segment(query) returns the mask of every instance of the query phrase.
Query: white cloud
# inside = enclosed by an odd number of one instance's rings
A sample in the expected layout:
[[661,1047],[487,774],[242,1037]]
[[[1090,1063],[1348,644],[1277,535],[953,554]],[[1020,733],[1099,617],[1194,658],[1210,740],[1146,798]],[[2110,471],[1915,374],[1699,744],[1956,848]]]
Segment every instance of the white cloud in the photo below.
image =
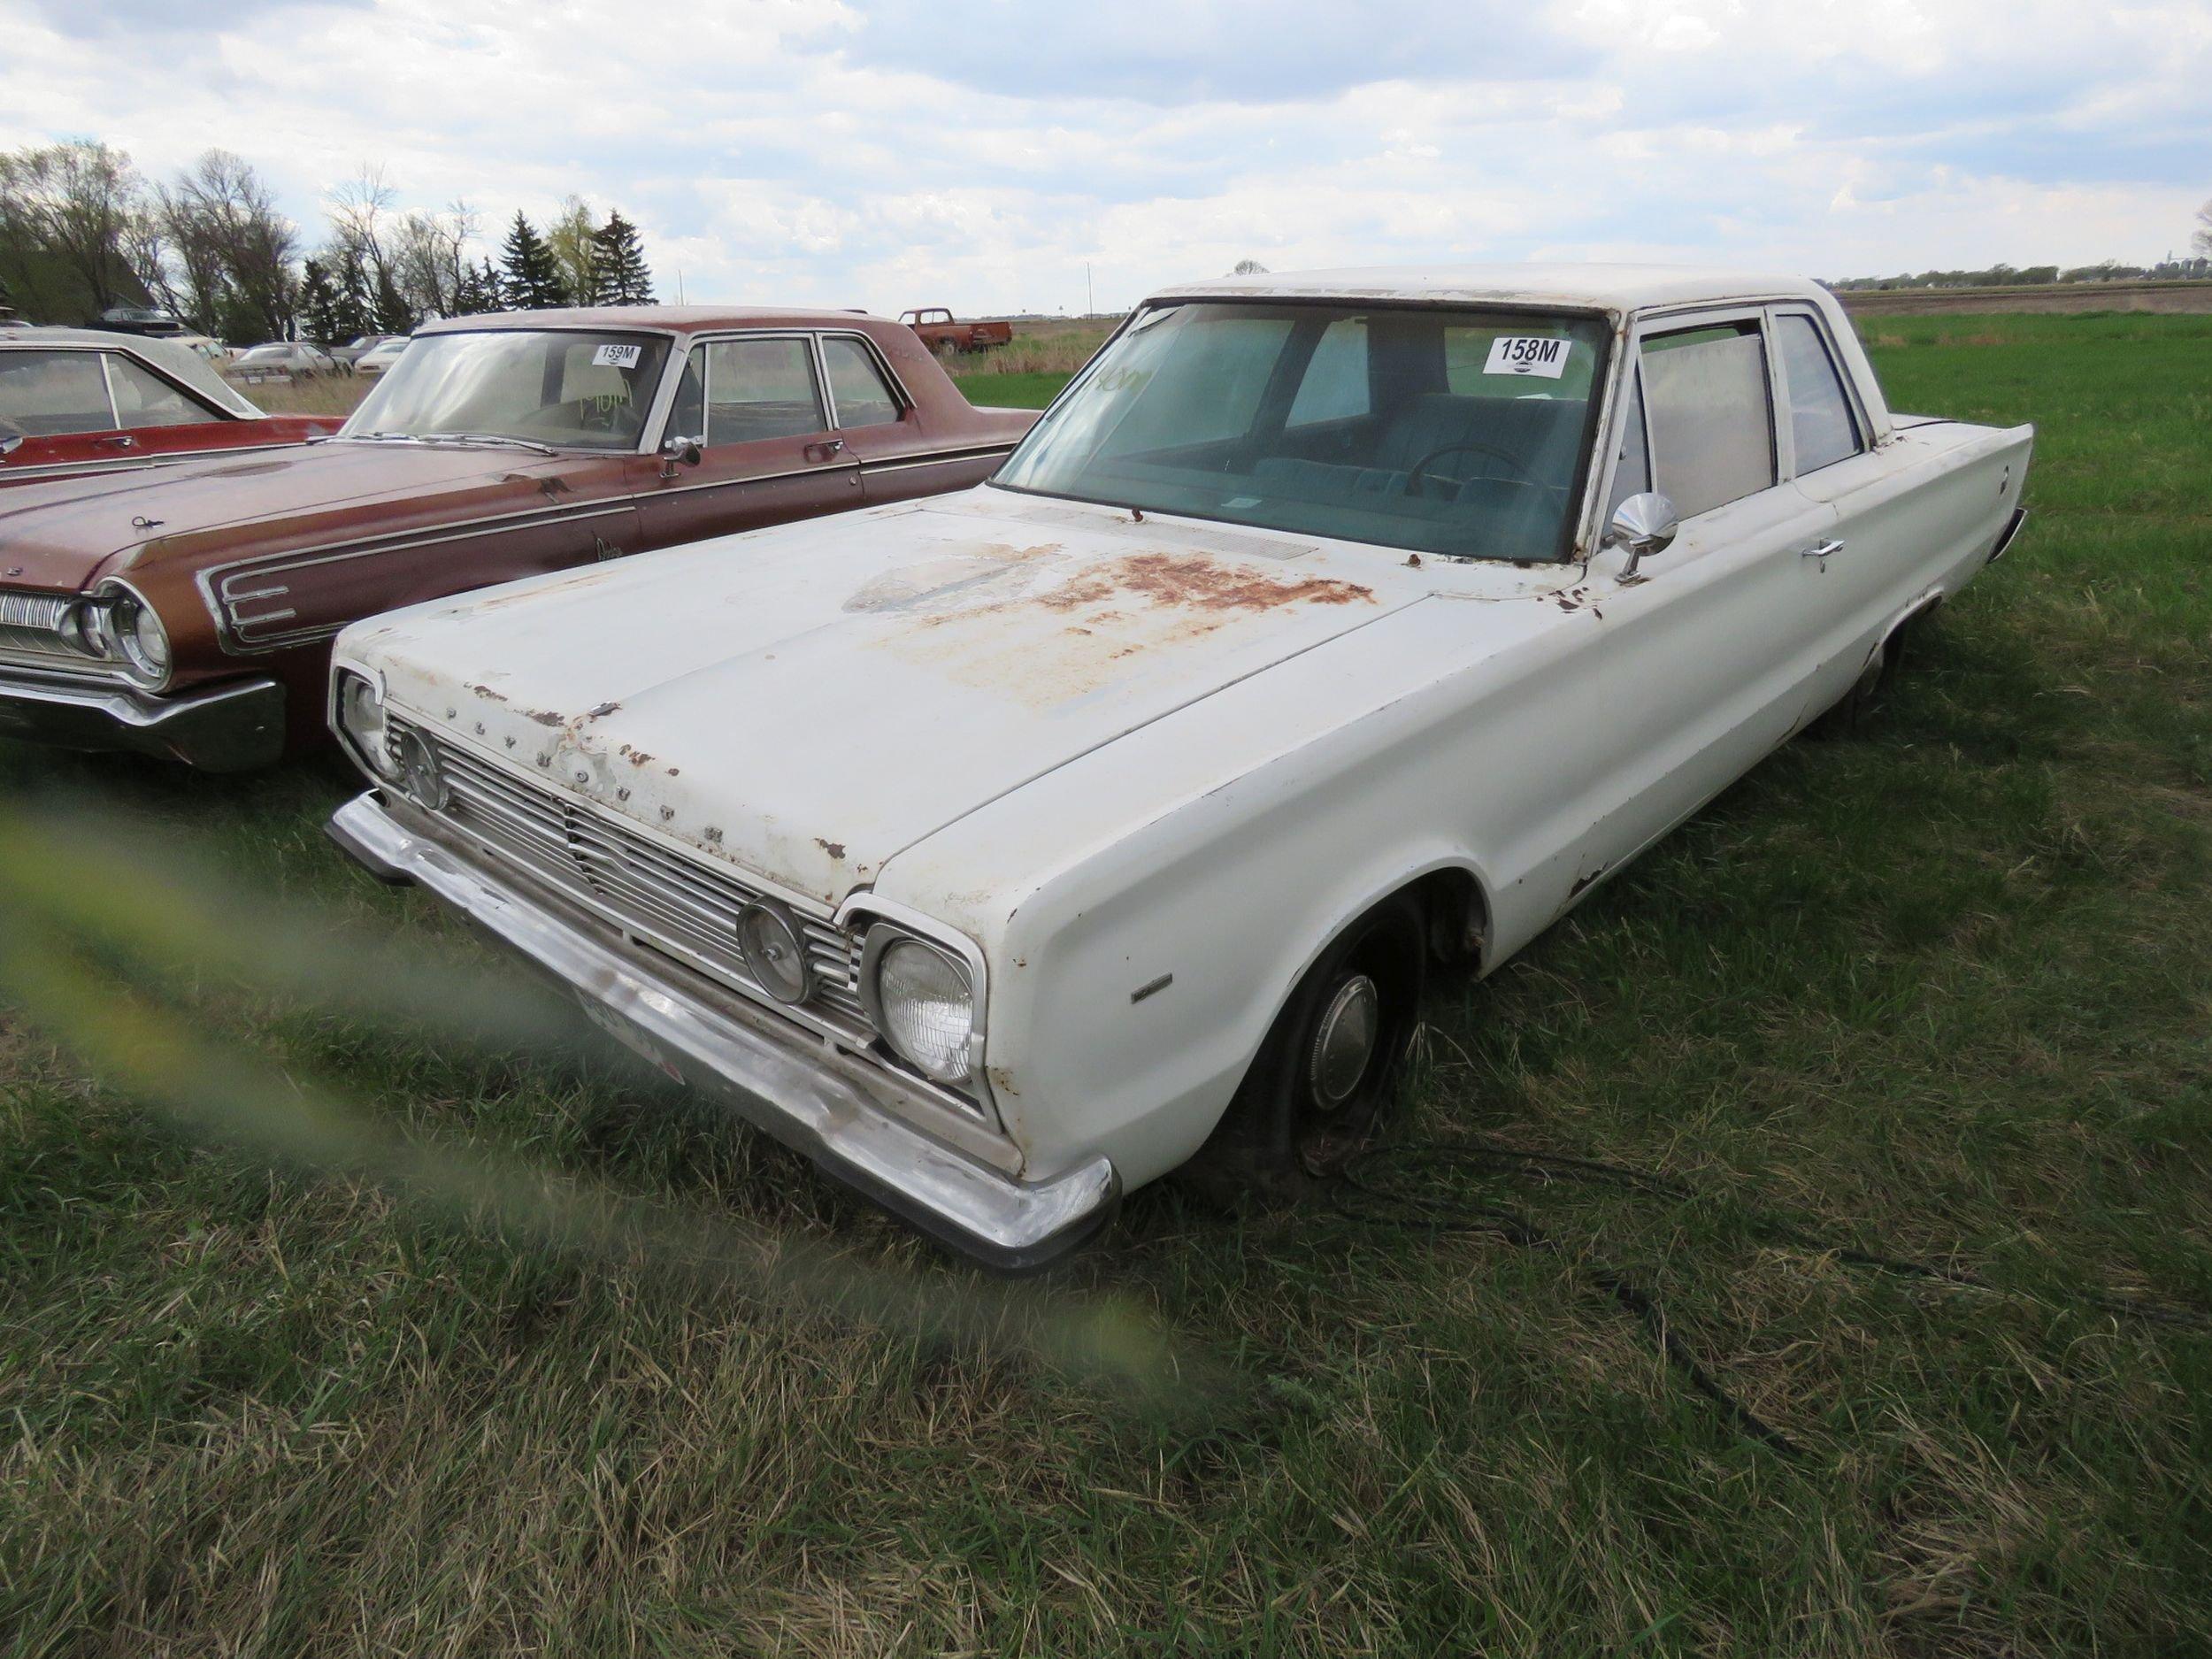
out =
[[665,292],[705,299],[994,310],[1080,308],[1087,265],[1101,304],[1254,257],[1271,265],[1565,256],[1738,261],[1834,275],[1952,265],[2154,257],[2182,243],[2212,182],[2212,18],[2200,4],[2149,4],[2102,12],[2049,0],[1554,0],[1548,5],[1409,0],[1388,17],[1317,1],[1147,0],[1090,12],[997,0],[744,1],[642,19],[571,1],[360,0],[353,4],[0,0],[0,147],[83,134],[114,142],[158,175],[217,143],[252,159],[313,234],[324,192],[373,160],[412,207],[473,203],[493,238],[517,207],[540,219],[572,191],[637,220]]

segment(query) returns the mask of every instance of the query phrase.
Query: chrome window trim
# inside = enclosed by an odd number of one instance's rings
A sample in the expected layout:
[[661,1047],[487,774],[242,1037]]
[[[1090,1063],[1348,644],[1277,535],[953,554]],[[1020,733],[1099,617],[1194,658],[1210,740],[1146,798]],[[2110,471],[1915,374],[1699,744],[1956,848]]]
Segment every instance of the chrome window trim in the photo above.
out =
[[816,354],[825,395],[829,400],[829,412],[833,424],[832,430],[843,430],[834,403],[834,391],[827,369],[824,343],[831,338],[857,342],[882,377],[900,411],[895,421],[878,425],[897,425],[918,408],[918,404],[872,338],[863,331],[848,328],[826,328],[815,331]]
[[[1872,436],[1873,424],[1865,409],[1854,378],[1846,369],[1832,334],[1820,308],[1808,300],[1768,306],[1766,326],[1778,388],[1776,418],[1778,434],[1784,424],[1779,415],[1787,406],[1787,378],[1780,359],[1779,323],[1786,317],[1801,317],[1812,324],[1815,337],[1844,396],[1847,415],[1853,426],[1855,447],[1852,453],[1825,465],[1833,466],[1871,452],[1875,447]],[[1791,481],[1806,475],[1796,467],[1793,420],[1790,424]]]
[[[1641,313],[1629,332],[1624,355],[1632,357],[1640,377],[1645,344],[1649,340],[1707,327],[1750,322],[1762,349],[1768,401],[1768,432],[1771,475],[1769,484],[1751,495],[1762,495],[1793,480],[1793,459],[1780,418],[1782,388],[1772,337],[1767,324],[1768,301],[1747,303],[1732,300],[1717,305],[1710,302],[1663,308]],[[1664,494],[1667,488],[1661,476],[1663,449],[1647,403],[1645,412],[1645,434],[1651,488]],[[1724,503],[1707,511],[1718,511],[1735,503]]]

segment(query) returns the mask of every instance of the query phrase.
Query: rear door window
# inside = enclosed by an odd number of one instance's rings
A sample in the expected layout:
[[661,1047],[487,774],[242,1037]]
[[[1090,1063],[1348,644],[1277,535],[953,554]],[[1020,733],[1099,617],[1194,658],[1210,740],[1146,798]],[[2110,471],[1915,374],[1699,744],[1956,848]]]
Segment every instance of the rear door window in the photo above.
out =
[[1777,342],[1788,398],[1796,474],[1801,476],[1855,456],[1863,448],[1840,375],[1813,318],[1801,313],[1787,313],[1776,319]]
[[107,368],[121,427],[151,427],[208,422],[218,419],[214,412],[125,357],[110,353]]
[[1668,495],[1682,518],[1692,517],[1772,487],[1777,482],[1770,382],[1763,335],[1755,320],[1688,328],[1645,339],[1640,355],[1645,416],[1655,488]]
[[1333,320],[1323,332],[1309,360],[1285,424],[1290,428],[1365,417],[1371,411],[1371,385],[1367,319],[1355,316]]
[[871,356],[861,343],[849,337],[831,336],[822,342],[838,427],[849,429],[895,423],[901,418],[902,406]]

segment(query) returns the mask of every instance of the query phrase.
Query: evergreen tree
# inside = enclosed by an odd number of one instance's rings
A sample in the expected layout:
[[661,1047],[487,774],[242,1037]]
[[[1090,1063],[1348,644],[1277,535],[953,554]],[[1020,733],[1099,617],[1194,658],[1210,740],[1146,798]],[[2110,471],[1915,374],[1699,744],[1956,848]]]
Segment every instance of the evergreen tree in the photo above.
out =
[[467,315],[497,311],[504,309],[502,278],[488,256],[478,266],[465,269],[461,280],[459,314]]
[[374,330],[367,276],[357,250],[347,248],[339,253],[335,269],[332,342],[347,342]]
[[592,237],[600,253],[595,265],[597,303],[618,305],[653,303],[650,272],[645,262],[641,238],[635,226],[612,210],[607,221]]
[[568,302],[558,265],[550,250],[518,210],[503,249],[503,296],[508,307],[518,310],[534,310],[561,306]]
[[308,338],[325,344],[341,343],[353,336],[340,333],[343,325],[339,316],[339,294],[325,265],[311,257],[305,262],[300,292],[300,312]]
[[410,334],[418,319],[415,313],[399,290],[389,269],[379,269],[375,275],[374,288],[371,307],[372,331],[392,334]]

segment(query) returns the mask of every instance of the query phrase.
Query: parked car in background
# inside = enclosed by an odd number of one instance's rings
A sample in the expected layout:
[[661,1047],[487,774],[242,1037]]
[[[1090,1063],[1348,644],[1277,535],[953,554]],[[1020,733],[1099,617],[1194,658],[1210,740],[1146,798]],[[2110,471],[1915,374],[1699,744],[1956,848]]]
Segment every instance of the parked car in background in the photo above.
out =
[[408,336],[382,334],[365,334],[355,337],[346,343],[331,345],[326,353],[336,362],[349,366],[357,365],[362,357],[374,349],[396,340],[403,342]]
[[301,342],[262,343],[243,351],[224,365],[223,373],[234,381],[246,386],[284,385],[332,376],[346,372],[342,366],[314,345]]
[[943,356],[973,352],[1010,342],[1013,335],[1010,323],[1002,321],[960,322],[946,308],[926,308],[902,312],[902,321],[910,327],[930,349]]
[[373,787],[333,818],[333,835],[382,879],[420,883],[572,988],[592,1019],[951,1245],[1004,1268],[1036,1266],[1096,1233],[1125,1191],[1198,1158],[1217,1182],[1285,1194],[1340,1168],[1390,1103],[1432,960],[1494,968],[1795,731],[1870,694],[1905,628],[2005,550],[2018,526],[2033,432],[1892,415],[1842,309],[1813,281],[1638,266],[1349,271],[1227,280],[1166,292],[1141,305],[984,488],[927,503],[710,541],[602,572],[526,582],[364,622],[337,641],[333,714]]
[[186,333],[183,324],[171,313],[152,308],[126,305],[109,308],[99,314],[96,326],[101,330],[150,336],[174,336]]
[[910,332],[883,319],[826,312],[624,307],[463,318],[426,326],[332,441],[227,462],[180,465],[142,479],[29,486],[0,495],[0,734],[83,749],[134,749],[220,770],[266,765],[292,746],[326,740],[328,641],[349,621],[403,604],[710,535],[970,485],[990,472],[1036,417],[972,407]]
[[363,352],[352,361],[352,369],[357,374],[366,377],[380,375],[397,363],[408,346],[408,337],[389,337]]
[[[77,330],[37,328],[0,333],[0,490],[40,481],[94,477],[303,442],[339,430],[342,417],[273,417],[265,414],[219,378],[200,355],[178,341]],[[7,530],[0,527],[0,569],[13,563]]]
[[224,343],[208,335],[188,333],[167,337],[167,342],[189,350],[219,371],[231,361],[233,354]]

